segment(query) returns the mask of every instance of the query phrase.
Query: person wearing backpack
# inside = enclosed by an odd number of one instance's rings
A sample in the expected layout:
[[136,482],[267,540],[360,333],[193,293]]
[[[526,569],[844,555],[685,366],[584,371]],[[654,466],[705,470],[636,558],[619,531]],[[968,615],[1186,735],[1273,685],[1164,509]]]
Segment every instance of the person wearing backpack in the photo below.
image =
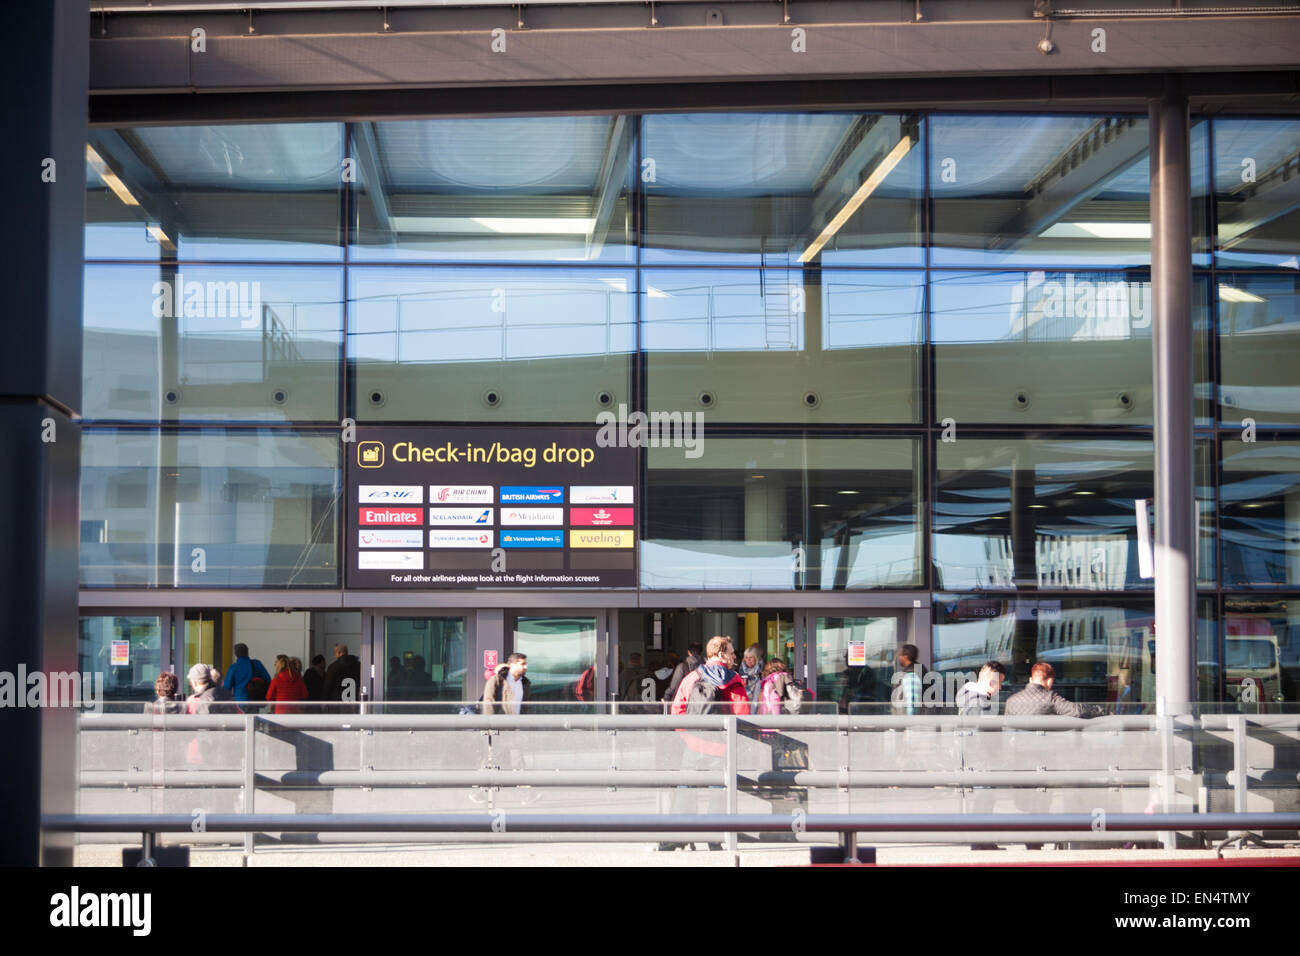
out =
[[233,648],[235,660],[227,672],[224,683],[225,688],[231,691],[234,701],[265,701],[266,693],[272,678],[260,660],[250,658],[247,644],[237,643]]
[[774,657],[765,667],[759,694],[759,713],[768,715],[795,714],[801,712],[805,691],[792,680],[783,659]]
[[[735,670],[737,657],[731,637],[715,636],[707,643],[705,663],[684,676],[676,692],[670,711],[673,715],[730,714],[745,716],[750,714],[750,706],[744,680]],[[698,737],[684,731],[679,731],[686,748],[682,762],[682,771],[721,771],[726,751],[725,743]],[[679,787],[674,797],[672,813],[693,813],[694,798],[690,788]],[[709,813],[724,812],[725,788],[710,788]],[[657,849],[664,850],[685,849],[688,844],[660,843]],[[719,844],[710,844],[710,849],[721,849]]]

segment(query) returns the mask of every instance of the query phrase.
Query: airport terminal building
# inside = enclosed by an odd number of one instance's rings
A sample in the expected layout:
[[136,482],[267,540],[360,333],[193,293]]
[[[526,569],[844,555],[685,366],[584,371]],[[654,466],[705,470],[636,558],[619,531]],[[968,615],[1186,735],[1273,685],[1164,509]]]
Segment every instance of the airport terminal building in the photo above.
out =
[[78,669],[106,673],[108,700],[149,699],[156,674],[205,660],[225,669],[238,642],[258,657],[358,654],[366,699],[473,700],[491,663],[522,650],[539,699],[619,700],[633,653],[650,663],[721,632],[786,660],[826,701],[888,701],[896,647],[912,642],[932,670],[957,674],[997,658],[1020,685],[1034,660],[1051,661],[1066,696],[1142,713],[1155,706],[1156,317],[1164,281],[1152,246],[1187,233],[1182,339],[1163,347],[1191,367],[1187,430],[1196,510],[1194,624],[1187,636],[1199,704],[1235,707],[1248,678],[1258,709],[1293,706],[1300,684],[1300,19],[1292,8],[1209,14],[1183,2],[1068,11],[1030,0],[492,4],[458,6],[96,3],[90,20],[80,396],[64,403],[80,431]]

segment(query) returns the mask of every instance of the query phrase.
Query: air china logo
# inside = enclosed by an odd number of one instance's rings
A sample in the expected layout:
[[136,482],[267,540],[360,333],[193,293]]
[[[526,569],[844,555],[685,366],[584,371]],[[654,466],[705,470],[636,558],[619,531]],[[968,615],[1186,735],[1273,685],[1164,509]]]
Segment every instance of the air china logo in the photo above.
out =
[[359,523],[363,525],[423,525],[423,508],[377,508],[361,507],[359,511]]
[[461,504],[489,504],[493,502],[493,486],[445,486],[431,485],[429,490],[430,496],[430,503]]

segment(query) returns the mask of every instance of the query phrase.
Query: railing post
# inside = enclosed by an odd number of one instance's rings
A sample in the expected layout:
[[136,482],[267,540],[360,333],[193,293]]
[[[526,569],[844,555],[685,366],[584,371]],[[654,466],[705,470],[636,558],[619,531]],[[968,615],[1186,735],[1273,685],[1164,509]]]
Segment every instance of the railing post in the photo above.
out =
[[[1233,785],[1234,797],[1233,810],[1237,813],[1247,812],[1248,798],[1247,721],[1246,714],[1232,715],[1233,741],[1233,756],[1234,776]],[[1233,835],[1244,837],[1244,832]]]
[[[1160,809],[1162,813],[1172,813],[1175,794],[1174,767],[1174,716],[1163,712],[1157,716],[1160,739],[1161,763],[1160,786]],[[1162,846],[1169,850],[1176,849],[1176,834],[1172,831],[1162,831],[1160,835]]]
[[[727,813],[732,816],[738,812],[738,743],[737,720],[735,715],[724,717],[726,736],[726,777],[727,795],[726,799]],[[726,849],[732,856],[734,865],[739,865],[736,831],[729,831],[726,836]]]
[[[246,713],[245,718],[243,808],[245,814],[250,815],[254,813],[255,793],[255,784],[256,714]],[[253,854],[255,841],[251,830],[244,833],[244,852],[246,856]]]

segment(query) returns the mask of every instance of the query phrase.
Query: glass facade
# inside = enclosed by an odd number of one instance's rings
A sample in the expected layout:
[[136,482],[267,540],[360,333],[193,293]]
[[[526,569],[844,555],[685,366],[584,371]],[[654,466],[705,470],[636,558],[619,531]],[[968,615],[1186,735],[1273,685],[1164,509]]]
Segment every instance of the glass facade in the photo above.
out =
[[[83,588],[341,589],[343,426],[353,422],[500,425],[592,424],[601,410],[696,413],[705,426],[698,456],[668,447],[640,451],[638,566],[641,590],[815,592],[862,591],[862,608],[816,625],[841,643],[883,633],[870,593],[911,590],[935,609],[934,656],[963,660],[967,605],[999,608],[980,645],[997,657],[1002,637],[1031,648],[1014,592],[1058,604],[1062,618],[1031,638],[1040,654],[1086,637],[1095,647],[1069,677],[1091,698],[1146,692],[1132,635],[1151,610],[1135,503],[1153,495],[1149,153],[1146,116],[811,112],[584,116],[94,129],[87,144],[81,570]],[[1244,652],[1224,640],[1264,590],[1274,633],[1299,588],[1300,296],[1300,205],[1294,200],[1300,125],[1294,119],[1192,118],[1194,392],[1204,646],[1198,654],[1208,688]],[[589,650],[577,624],[554,662],[541,630],[521,622],[517,639],[534,642],[542,684],[573,682]],[[842,647],[817,665],[841,696],[857,693]],[[401,645],[443,691],[456,684],[447,662],[439,683],[431,660],[456,642],[448,636],[439,649]],[[1282,671],[1291,642],[1287,624],[1277,640]]]

